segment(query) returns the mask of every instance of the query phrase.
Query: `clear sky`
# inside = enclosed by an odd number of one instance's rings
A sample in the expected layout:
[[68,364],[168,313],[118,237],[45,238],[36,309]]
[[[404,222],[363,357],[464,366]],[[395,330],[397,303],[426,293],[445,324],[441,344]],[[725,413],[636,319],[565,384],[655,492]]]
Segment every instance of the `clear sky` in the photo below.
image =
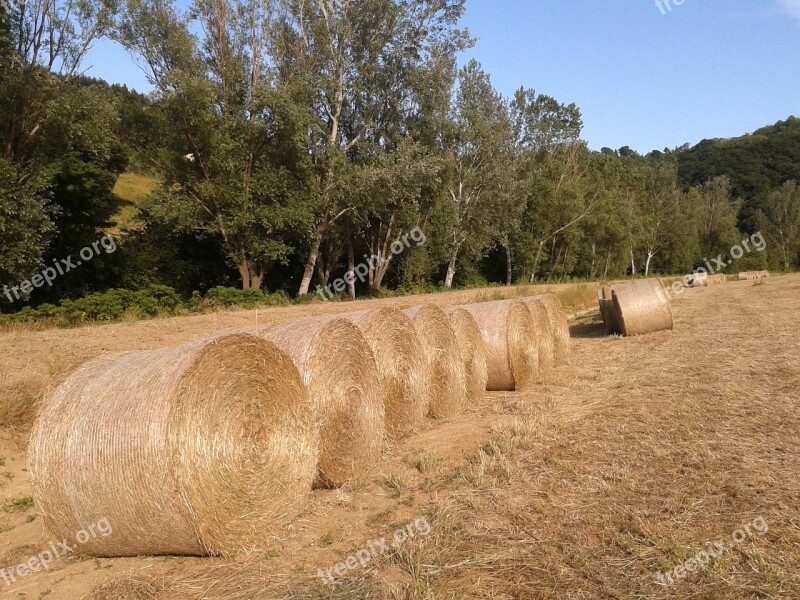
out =
[[[582,109],[585,127],[583,136],[592,148],[629,146],[640,152],[696,143],[705,138],[738,136],[792,115],[800,116],[800,0],[681,0],[661,0],[661,9],[654,0],[467,0],[466,25],[478,41],[461,59],[477,58],[491,75],[495,86],[507,96],[523,85],[567,103],[574,102]],[[124,51],[105,41],[97,43],[89,56],[90,75],[147,91],[147,81]]]

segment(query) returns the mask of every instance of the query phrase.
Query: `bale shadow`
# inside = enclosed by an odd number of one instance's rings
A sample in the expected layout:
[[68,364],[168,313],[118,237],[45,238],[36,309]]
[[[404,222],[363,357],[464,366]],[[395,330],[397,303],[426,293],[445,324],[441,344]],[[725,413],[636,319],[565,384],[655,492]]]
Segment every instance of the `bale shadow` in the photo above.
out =
[[593,312],[579,317],[570,325],[570,337],[575,338],[594,339],[598,339],[607,337],[605,325],[601,315],[597,312]]

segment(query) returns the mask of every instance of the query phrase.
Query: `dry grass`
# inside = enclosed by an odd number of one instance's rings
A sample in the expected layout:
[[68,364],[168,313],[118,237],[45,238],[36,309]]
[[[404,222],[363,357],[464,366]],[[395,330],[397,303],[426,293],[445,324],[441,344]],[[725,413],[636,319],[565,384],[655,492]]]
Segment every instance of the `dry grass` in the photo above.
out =
[[[800,597],[800,419],[795,391],[800,387],[800,356],[797,351],[800,278],[784,276],[757,288],[745,283],[705,288],[675,302],[676,330],[631,339],[605,338],[596,312],[574,327],[573,366],[560,367],[549,384],[524,393],[490,395],[469,419],[471,429],[451,425],[429,436],[406,440],[398,453],[408,458],[387,460],[383,477],[343,504],[350,529],[333,556],[301,540],[295,553],[276,563],[175,565],[109,584],[93,598],[170,599],[204,597],[217,600],[359,598],[422,600],[445,598],[689,598],[721,600]],[[432,531],[341,577],[336,588],[324,587],[314,574],[419,515],[426,515]],[[756,536],[668,589],[658,585],[657,576],[697,553],[706,542],[725,538],[760,515],[770,526],[766,536]],[[431,471],[425,452],[442,457]],[[364,521],[360,514],[366,505],[377,518]]]
[[[371,478],[337,491],[315,491],[309,508],[276,553],[230,564],[218,559],[139,559],[104,561],[102,572],[83,561],[70,562],[50,578],[26,577],[26,598],[52,588],[52,597],[82,597],[102,578],[109,580],[91,595],[92,600],[183,600],[187,599],[244,600],[351,598],[406,600],[548,598],[688,598],[721,600],[800,597],[800,422],[797,408],[800,364],[796,341],[800,335],[800,276],[772,277],[765,286],[744,282],[689,291],[675,297],[675,330],[637,338],[605,338],[596,307],[596,285],[579,307],[592,303],[596,309],[573,320],[571,365],[556,368],[545,384],[524,392],[488,394],[458,420],[415,433],[397,443]],[[70,332],[49,342],[56,352],[75,340],[94,352],[99,344],[170,344],[173,338],[213,330],[209,316],[188,319],[115,326]],[[702,549],[705,542],[723,538],[761,514],[769,525],[769,534],[749,540],[707,568],[664,590],[657,583],[657,576]],[[315,572],[333,565],[423,514],[432,531],[340,577],[336,589],[322,585]],[[9,353],[5,366],[41,382],[46,381],[44,362],[29,351]],[[10,349],[51,339],[49,331],[11,340]],[[446,303],[467,302],[476,295],[462,292],[424,298]],[[253,311],[216,316],[223,325],[244,324]],[[294,307],[270,312],[277,320],[298,315]],[[31,554],[30,549],[0,561],[0,568]],[[24,498],[31,493],[17,486],[5,499]],[[35,529],[17,537],[19,546],[37,537]],[[0,547],[14,532],[3,533],[4,513],[0,513]],[[81,568],[95,575],[82,581]],[[372,305],[400,304],[383,300]]]

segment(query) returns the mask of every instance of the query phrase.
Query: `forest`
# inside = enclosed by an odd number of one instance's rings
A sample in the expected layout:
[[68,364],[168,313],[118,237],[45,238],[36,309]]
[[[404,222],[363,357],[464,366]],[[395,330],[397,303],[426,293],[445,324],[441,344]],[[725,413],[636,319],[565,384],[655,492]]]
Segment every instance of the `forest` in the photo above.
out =
[[[800,123],[795,116],[736,139],[715,139],[641,155],[630,148],[591,150],[582,138],[583,121],[580,106],[551,97],[527,81],[510,98],[499,93],[478,61],[459,64],[459,56],[475,42],[461,24],[466,0],[196,0],[187,11],[171,0],[32,0],[0,9],[0,284],[0,313],[55,311],[56,304],[85,315],[92,297],[117,304],[112,316],[138,301],[151,311],[191,301],[307,297],[332,284],[337,297],[484,285],[607,279],[656,274],[687,274],[758,231],[766,241],[766,251],[747,254],[729,268],[789,271],[800,267]],[[146,73],[153,89],[146,94],[91,78],[85,63],[87,50],[101,37],[118,41]],[[62,274],[62,263],[93,246],[96,253]]]

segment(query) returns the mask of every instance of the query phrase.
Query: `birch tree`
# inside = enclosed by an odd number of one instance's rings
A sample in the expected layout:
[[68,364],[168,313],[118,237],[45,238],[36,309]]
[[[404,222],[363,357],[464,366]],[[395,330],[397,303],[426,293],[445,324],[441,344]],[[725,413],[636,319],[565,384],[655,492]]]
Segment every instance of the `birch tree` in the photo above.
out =
[[506,105],[501,95],[494,89],[488,76],[477,61],[472,60],[459,72],[458,85],[444,139],[445,160],[449,171],[448,193],[452,204],[452,224],[450,236],[450,256],[444,284],[447,288],[452,287],[460,253],[465,243],[469,241],[479,249],[487,245],[495,231],[493,227],[494,212],[501,195],[501,186],[512,159],[511,128]]
[[[275,56],[283,81],[298,81],[313,112],[313,121],[307,130],[306,149],[312,160],[315,188],[309,199],[309,207],[313,215],[308,251],[299,291],[302,296],[308,292],[323,239],[333,224],[355,207],[336,191],[342,184],[343,165],[352,159],[357,147],[387,112],[405,106],[397,103],[398,90],[408,87],[410,77],[431,61],[440,61],[443,55],[453,60],[456,53],[470,43],[466,33],[457,27],[464,10],[464,0],[372,0],[368,2],[353,0],[275,0],[280,16],[275,32]],[[415,100],[407,97],[401,102],[409,103]]]

